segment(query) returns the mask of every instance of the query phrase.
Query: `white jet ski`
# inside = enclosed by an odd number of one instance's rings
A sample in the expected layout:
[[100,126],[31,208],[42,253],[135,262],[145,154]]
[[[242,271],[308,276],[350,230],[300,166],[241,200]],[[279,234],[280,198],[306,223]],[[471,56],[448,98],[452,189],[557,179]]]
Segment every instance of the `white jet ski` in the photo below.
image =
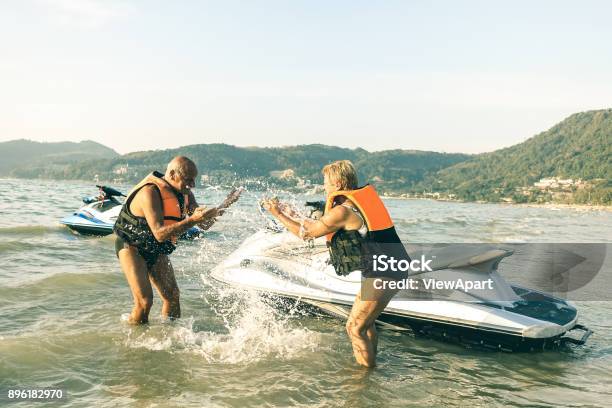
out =
[[[444,280],[449,279],[479,280],[492,279],[492,289],[479,291],[475,296],[463,290],[447,290],[434,294],[418,294],[401,291],[394,297],[377,322],[383,327],[460,343],[469,346],[489,348],[506,351],[528,351],[554,347],[564,343],[584,344],[592,332],[578,323],[577,310],[566,301],[541,292],[508,284],[497,271],[500,260],[512,255],[511,251],[488,246],[453,245],[432,250],[428,255],[434,259],[431,270],[412,278]],[[302,304],[313,306],[333,316],[346,318],[361,284],[360,272],[356,271],[346,276],[338,276],[328,262],[329,256],[324,237],[307,243],[278,228],[268,228],[251,236],[210,273],[214,279],[232,286],[298,300]],[[581,339],[565,336],[572,330],[583,331]],[[420,256],[416,248],[407,251],[414,260]]]

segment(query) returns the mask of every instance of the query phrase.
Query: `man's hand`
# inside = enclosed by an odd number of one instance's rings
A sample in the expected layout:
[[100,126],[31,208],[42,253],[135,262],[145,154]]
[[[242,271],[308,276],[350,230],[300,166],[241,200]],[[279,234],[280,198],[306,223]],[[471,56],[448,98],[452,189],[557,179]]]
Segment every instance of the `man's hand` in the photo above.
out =
[[237,201],[243,191],[243,188],[234,188],[227,196],[220,206],[217,208],[223,209],[227,208]]
[[221,211],[215,207],[211,208],[201,207],[197,207],[189,218],[193,223],[198,224],[205,221],[216,218],[217,216],[221,215]]

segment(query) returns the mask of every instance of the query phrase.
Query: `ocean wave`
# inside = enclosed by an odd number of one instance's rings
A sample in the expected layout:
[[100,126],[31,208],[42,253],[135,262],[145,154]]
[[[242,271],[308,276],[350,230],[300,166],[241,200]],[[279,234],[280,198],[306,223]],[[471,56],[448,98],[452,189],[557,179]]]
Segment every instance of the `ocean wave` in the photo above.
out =
[[439,225],[451,227],[455,226],[464,227],[469,225],[469,221],[463,218],[457,217],[444,217],[438,218],[424,217],[422,218],[400,218],[395,220],[395,225],[402,227],[408,227],[416,225]]
[[60,225],[21,225],[17,226],[10,226],[0,227],[0,235],[5,236],[17,235],[24,236],[34,236],[43,235],[56,232],[64,231],[68,232],[64,226]]
[[120,272],[100,272],[97,267],[91,266],[92,273],[83,273],[83,267],[78,267],[79,272],[63,272],[51,274],[31,275],[29,279],[20,278],[15,280],[14,284],[6,284],[0,287],[0,298],[7,299],[18,299],[24,296],[30,296],[47,293],[74,293],[75,290],[81,288],[88,288],[104,286],[116,283],[124,279]]

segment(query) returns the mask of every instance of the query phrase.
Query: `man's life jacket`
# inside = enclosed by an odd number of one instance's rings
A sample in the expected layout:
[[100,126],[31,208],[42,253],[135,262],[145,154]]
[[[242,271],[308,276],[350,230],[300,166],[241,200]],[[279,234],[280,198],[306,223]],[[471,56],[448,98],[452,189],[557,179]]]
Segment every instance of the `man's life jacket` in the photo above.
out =
[[325,213],[329,212],[337,203],[337,197],[345,197],[358,209],[367,227],[367,232],[365,238],[356,230],[341,229],[335,232],[326,235],[327,243],[330,254],[330,260],[338,275],[346,275],[355,270],[361,270],[364,277],[372,272],[373,255],[392,255],[400,259],[410,259],[396,231],[388,211],[373,186],[367,185],[355,190],[337,191],[329,195],[326,202]]
[[173,237],[169,240],[162,242],[157,241],[150,228],[145,218],[133,215],[130,209],[130,205],[137,193],[144,187],[148,185],[154,185],[159,192],[163,210],[164,222],[164,226],[171,225],[183,220],[187,216],[188,200],[188,195],[180,193],[166,181],[161,173],[155,171],[147,176],[132,189],[127,198],[121,210],[114,226],[114,232],[121,238],[129,244],[137,247],[146,252],[168,254],[172,253],[176,247],[175,245],[178,237]]

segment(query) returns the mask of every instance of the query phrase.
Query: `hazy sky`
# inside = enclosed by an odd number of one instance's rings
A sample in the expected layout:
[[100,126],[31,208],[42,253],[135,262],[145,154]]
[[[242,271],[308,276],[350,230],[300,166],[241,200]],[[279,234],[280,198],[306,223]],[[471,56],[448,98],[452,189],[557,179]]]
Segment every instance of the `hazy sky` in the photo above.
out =
[[0,142],[17,138],[50,141],[93,139],[122,153],[198,143],[224,142],[229,144],[266,146],[320,143],[377,150],[396,148],[458,152],[484,152],[516,143],[548,128],[573,112],[612,107],[612,1],[315,1],[230,1],[17,0],[0,2]]

